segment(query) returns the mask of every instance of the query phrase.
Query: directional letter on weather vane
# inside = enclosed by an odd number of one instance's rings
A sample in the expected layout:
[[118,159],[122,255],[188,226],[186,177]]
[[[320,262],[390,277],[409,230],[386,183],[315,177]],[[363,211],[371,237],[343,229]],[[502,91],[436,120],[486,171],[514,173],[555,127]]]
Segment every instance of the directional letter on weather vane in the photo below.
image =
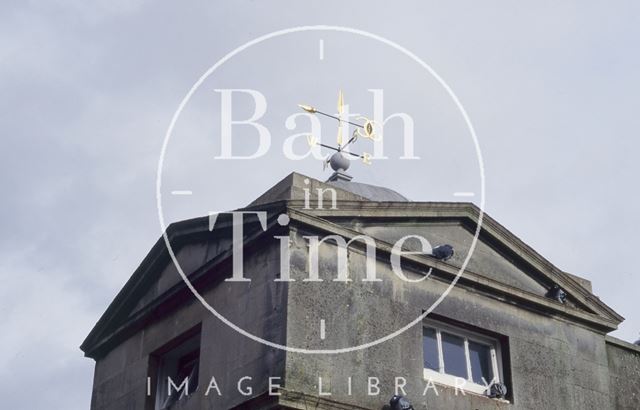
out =
[[[309,135],[307,139],[310,146],[318,145],[340,153],[345,153],[351,156],[362,159],[363,163],[370,165],[371,155],[365,152],[358,154],[344,150],[350,145],[356,142],[357,138],[360,137],[376,141],[380,140],[382,136],[377,134],[374,128],[375,122],[366,117],[361,116],[356,119],[364,120],[364,124],[359,124],[343,119],[344,107],[343,94],[340,89],[338,97],[338,102],[337,106],[338,112],[338,116],[334,116],[320,111],[313,107],[308,105],[299,104],[299,107],[311,114],[319,114],[334,119],[338,121],[337,146],[335,147],[323,144],[318,141],[315,136]],[[356,127],[350,139],[343,145],[342,127],[342,123],[346,123]],[[323,169],[330,162],[331,155],[323,161]]]

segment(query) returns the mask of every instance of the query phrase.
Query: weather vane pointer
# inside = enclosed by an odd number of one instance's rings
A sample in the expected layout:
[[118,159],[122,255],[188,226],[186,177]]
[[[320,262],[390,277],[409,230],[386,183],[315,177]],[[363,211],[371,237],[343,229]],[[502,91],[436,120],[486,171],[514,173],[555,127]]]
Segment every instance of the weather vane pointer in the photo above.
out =
[[[334,164],[339,165],[349,164],[346,158],[339,161],[337,156],[343,157],[342,153],[346,154],[352,157],[360,158],[365,164],[370,165],[371,155],[365,152],[359,154],[346,150],[346,148],[357,141],[358,137],[360,137],[374,141],[378,141],[383,137],[375,132],[375,122],[367,117],[361,116],[357,119],[364,120],[363,125],[343,119],[344,109],[344,96],[341,89],[338,94],[337,110],[338,117],[318,110],[313,106],[302,104],[297,105],[305,111],[312,114],[318,114],[338,121],[337,144],[336,146],[327,145],[319,142],[315,136],[310,135],[306,138],[310,146],[318,145],[336,152],[332,155],[328,156],[322,164],[325,169],[327,164],[331,164],[333,169]],[[356,128],[347,142],[343,144],[342,125],[344,123],[355,126]],[[338,171],[338,169],[333,170]]]

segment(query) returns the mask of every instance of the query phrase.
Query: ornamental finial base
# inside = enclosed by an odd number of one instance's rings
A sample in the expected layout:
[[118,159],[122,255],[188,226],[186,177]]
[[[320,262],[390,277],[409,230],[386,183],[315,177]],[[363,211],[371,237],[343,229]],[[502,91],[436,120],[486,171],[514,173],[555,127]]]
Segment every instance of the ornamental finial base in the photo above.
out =
[[352,180],[353,178],[352,176],[345,173],[340,170],[338,170],[333,173],[326,182],[340,181],[344,181],[348,182]]

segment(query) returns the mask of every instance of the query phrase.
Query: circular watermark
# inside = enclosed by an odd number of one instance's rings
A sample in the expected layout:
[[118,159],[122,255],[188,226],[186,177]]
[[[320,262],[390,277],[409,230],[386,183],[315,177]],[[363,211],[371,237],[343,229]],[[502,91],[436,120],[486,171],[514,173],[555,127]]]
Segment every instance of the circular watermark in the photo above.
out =
[[[156,198],[158,215],[164,241],[168,252],[180,276],[188,288],[199,302],[210,312],[228,326],[237,332],[255,341],[271,347],[291,352],[307,354],[333,354],[346,353],[369,348],[394,338],[419,323],[440,304],[453,288],[466,268],[475,249],[483,222],[485,198],[485,181],[484,164],[477,136],[471,121],[461,102],[451,88],[433,68],[411,51],[388,39],[366,31],[348,27],[323,25],[301,26],[275,31],[256,38],[238,47],[224,56],[208,69],[193,85],[179,104],[171,120],[163,141],[158,165],[156,183]],[[273,342],[248,332],[229,320],[206,301],[204,297],[197,291],[183,270],[168,237],[167,228],[163,212],[162,199],[162,178],[164,162],[168,144],[172,136],[178,119],[193,95],[205,81],[218,69],[234,57],[246,50],[270,39],[296,33],[315,31],[324,32],[328,31],[352,34],[377,41],[398,51],[420,66],[444,89],[461,115],[472,140],[479,167],[480,179],[480,195],[479,212],[475,230],[468,252],[455,277],[444,291],[430,307],[412,321],[391,333],[372,341],[355,346],[333,349],[309,349],[285,345]],[[288,223],[288,217],[282,216],[277,219],[280,224]]]

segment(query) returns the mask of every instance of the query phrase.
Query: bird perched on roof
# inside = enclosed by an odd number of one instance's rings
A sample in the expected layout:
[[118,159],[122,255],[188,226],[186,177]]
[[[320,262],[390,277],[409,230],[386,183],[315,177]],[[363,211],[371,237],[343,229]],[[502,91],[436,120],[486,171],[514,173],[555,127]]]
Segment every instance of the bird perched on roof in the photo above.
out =
[[444,244],[433,248],[432,252],[432,256],[439,260],[446,261],[453,257],[455,252],[453,247],[452,246],[448,244]]
[[550,290],[548,291],[547,296],[561,303],[566,303],[566,299],[567,297],[566,292],[562,289],[561,289],[559,285],[555,284],[554,284]]
[[389,403],[391,410],[415,410],[414,408],[408,400],[404,397],[400,395],[394,395],[391,399]]

